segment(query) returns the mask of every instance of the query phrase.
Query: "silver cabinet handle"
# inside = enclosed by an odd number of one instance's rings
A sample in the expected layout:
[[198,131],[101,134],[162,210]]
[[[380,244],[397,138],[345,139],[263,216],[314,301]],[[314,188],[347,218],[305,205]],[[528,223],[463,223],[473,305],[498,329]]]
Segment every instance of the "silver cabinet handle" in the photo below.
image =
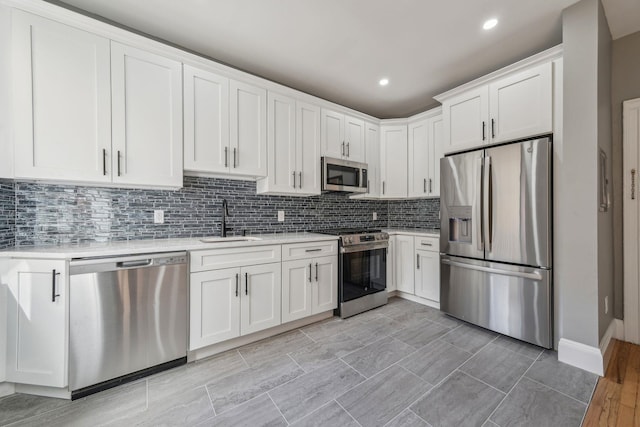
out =
[[55,302],[57,297],[61,296],[59,295],[61,294],[56,293],[56,277],[60,275],[61,274],[54,269],[52,271],[52,302]]
[[486,140],[486,130],[485,132],[486,125],[485,121],[482,121],[482,139],[483,141]]
[[441,259],[441,263],[463,268],[502,275],[506,276],[510,276],[524,278],[538,281],[542,280],[542,276],[537,272],[531,273],[514,271],[510,271],[480,266],[458,262],[443,258]]
[[103,175],[105,176],[107,175],[106,162],[107,152],[106,154],[106,149],[103,149]]
[[424,179],[423,188],[423,192],[425,193],[427,192],[426,183],[427,181],[425,177]]
[[348,157],[350,157],[350,144],[349,141],[346,145],[347,150],[346,155]]
[[224,152],[225,150],[225,155],[224,153],[225,159],[225,168],[229,167],[228,166],[228,147],[225,147]]
[[295,190],[296,186],[296,172],[294,172],[296,171],[292,172],[293,178],[293,187]]
[[245,295],[248,295],[248,272],[245,272]]
[[345,154],[345,143],[344,141],[342,142],[341,155],[344,156]]
[[383,191],[382,192],[384,196],[385,193],[385,181],[382,182]]
[[430,247],[434,245],[432,243],[422,242],[421,241],[421,245],[426,246],[430,246]]
[[117,175],[120,176],[121,176],[121,153],[119,149],[117,152]]
[[299,188],[302,189],[302,172],[299,172]]
[[315,268],[316,266],[316,270],[315,279],[317,283],[318,281],[318,264],[316,261]]
[[631,172],[631,200],[635,200],[635,181],[636,169],[632,169]]
[[313,249],[306,249],[305,252],[318,252],[322,250],[321,248],[317,248]]
[[433,179],[429,178],[429,193],[432,193],[433,192],[432,187],[432,180]]
[[416,254],[416,261],[417,269],[420,269],[420,255],[418,254]]
[[235,285],[235,296],[238,297],[239,291],[239,273],[236,273],[235,278],[236,280]]
[[491,122],[491,129],[492,139],[495,139],[495,121],[492,117]]
[[237,150],[238,149],[234,148],[233,153],[234,158],[233,163],[233,167],[236,168],[237,162]]
[[312,263],[310,263],[309,266],[309,282],[312,282]]

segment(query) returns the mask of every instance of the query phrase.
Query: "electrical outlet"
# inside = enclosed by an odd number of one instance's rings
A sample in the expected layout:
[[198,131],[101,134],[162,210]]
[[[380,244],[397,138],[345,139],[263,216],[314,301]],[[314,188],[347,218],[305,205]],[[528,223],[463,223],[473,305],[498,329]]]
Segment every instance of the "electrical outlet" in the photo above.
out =
[[374,221],[377,220],[377,212],[373,212],[372,218]]
[[162,210],[154,210],[154,223],[157,224],[163,224],[164,222],[164,211]]
[[605,314],[609,313],[608,312],[608,296],[605,296],[604,301],[605,310]]
[[285,211],[278,211],[278,222],[284,222],[285,220]]

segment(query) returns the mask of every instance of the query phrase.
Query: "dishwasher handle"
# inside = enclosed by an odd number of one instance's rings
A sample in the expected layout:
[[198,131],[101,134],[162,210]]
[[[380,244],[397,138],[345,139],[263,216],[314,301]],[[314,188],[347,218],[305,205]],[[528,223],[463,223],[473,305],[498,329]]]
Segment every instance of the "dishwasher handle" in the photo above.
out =
[[142,259],[144,260],[126,261],[121,261],[116,263],[116,267],[118,268],[122,268],[143,267],[148,266],[152,264],[152,259]]

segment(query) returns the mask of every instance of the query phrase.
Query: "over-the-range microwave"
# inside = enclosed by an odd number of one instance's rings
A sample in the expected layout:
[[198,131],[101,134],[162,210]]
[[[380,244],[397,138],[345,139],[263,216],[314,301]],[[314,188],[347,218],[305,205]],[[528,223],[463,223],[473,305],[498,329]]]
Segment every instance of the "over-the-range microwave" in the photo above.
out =
[[326,192],[331,191],[355,193],[366,193],[368,188],[367,168],[367,164],[359,162],[326,157],[322,157],[321,164],[321,180],[322,184],[321,189]]

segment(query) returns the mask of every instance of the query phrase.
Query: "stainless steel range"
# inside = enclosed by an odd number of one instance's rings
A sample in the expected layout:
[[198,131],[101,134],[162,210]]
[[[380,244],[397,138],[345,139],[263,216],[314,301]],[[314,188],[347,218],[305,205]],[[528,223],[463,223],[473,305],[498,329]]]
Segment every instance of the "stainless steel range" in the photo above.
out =
[[339,290],[338,294],[339,302],[336,314],[343,318],[349,317],[377,307],[387,303],[386,280],[387,273],[387,256],[389,235],[381,230],[361,229],[338,229],[319,231],[322,233],[340,236],[339,243]]

